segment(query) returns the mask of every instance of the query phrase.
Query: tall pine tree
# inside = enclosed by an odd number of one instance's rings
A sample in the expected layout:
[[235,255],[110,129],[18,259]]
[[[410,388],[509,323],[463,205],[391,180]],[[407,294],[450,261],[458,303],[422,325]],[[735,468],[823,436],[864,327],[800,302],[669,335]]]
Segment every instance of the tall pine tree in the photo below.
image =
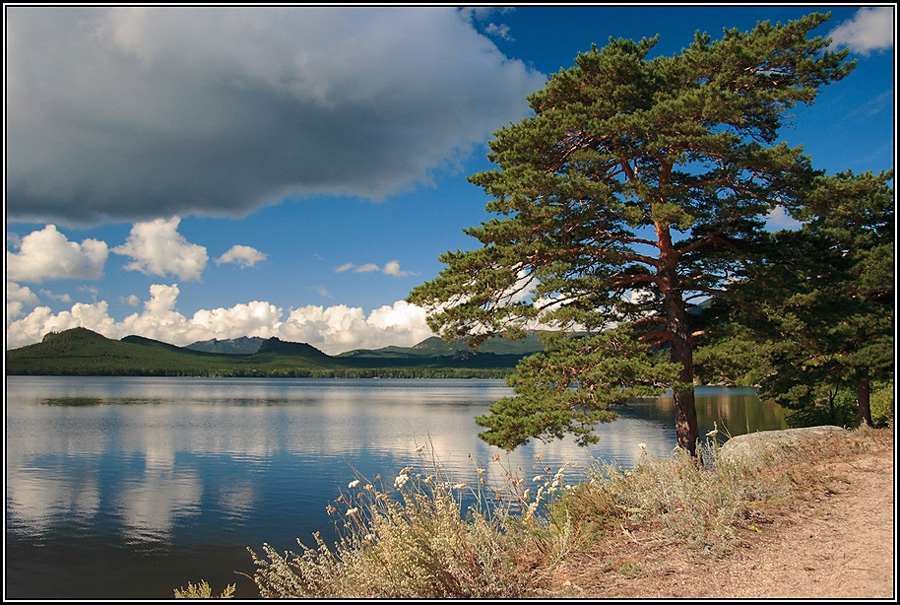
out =
[[[645,350],[665,350],[678,371],[667,379],[674,392],[678,445],[693,453],[699,438],[693,391],[693,343],[688,311],[693,298],[723,291],[743,257],[743,248],[763,230],[765,215],[775,207],[796,205],[816,174],[801,150],[776,141],[785,112],[799,103],[812,103],[820,87],[847,76],[854,64],[845,62],[846,52],[827,51],[829,41],[809,34],[829,16],[814,14],[786,24],[759,23],[752,31],[727,30],[719,41],[698,32],[692,44],[675,56],[647,58],[657,39],[611,40],[607,46],[577,55],[576,66],[553,75],[544,89],[528,97],[535,115],[495,132],[488,157],[498,168],[469,177],[492,198],[486,208],[499,217],[465,231],[483,245],[476,250],[449,252],[440,258],[448,267],[435,279],[412,290],[409,300],[430,309],[429,324],[445,338],[469,337],[475,342],[491,333],[513,332],[535,322],[584,333],[588,339],[615,325],[626,324],[620,335],[641,343]],[[607,389],[609,396],[578,398],[560,405],[559,390],[538,371],[529,377],[527,362],[518,378],[519,410],[508,400],[479,422],[490,429],[481,436],[491,443],[511,448],[531,437],[555,436],[609,417],[601,413],[626,383],[647,381],[628,364],[602,382],[573,381],[571,389]],[[595,341],[564,346],[570,354],[543,362],[571,366],[585,355],[616,355],[615,343]],[[542,407],[556,409],[551,422],[528,422]]]

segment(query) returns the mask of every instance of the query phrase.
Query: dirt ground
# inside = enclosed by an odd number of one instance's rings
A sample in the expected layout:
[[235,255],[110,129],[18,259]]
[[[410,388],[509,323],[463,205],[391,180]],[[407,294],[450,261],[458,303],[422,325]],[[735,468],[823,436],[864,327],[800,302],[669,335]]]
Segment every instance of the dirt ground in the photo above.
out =
[[589,554],[581,555],[558,570],[557,581],[561,591],[570,598],[657,599],[667,598],[880,599],[896,600],[895,565],[894,451],[885,450],[867,453],[842,462],[820,466],[827,488],[809,495],[798,508],[784,513],[756,533],[748,530],[741,547],[723,558],[692,554],[677,545],[660,546],[651,536],[625,535]]

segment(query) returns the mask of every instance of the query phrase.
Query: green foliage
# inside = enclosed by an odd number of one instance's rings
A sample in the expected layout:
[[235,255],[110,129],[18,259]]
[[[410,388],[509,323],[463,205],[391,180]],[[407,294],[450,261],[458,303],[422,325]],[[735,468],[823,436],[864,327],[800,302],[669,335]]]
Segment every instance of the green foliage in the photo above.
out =
[[866,420],[868,381],[891,378],[894,361],[893,272],[894,218],[891,173],[854,175],[848,172],[831,177],[818,177],[812,184],[804,203],[794,214],[806,221],[799,230],[778,232],[767,236],[766,261],[753,265],[745,280],[730,291],[731,300],[736,306],[733,316],[739,324],[724,325],[707,354],[714,367],[724,350],[738,346],[758,356],[752,372],[760,387],[760,395],[799,412],[793,416],[792,423],[807,424],[826,421],[849,426],[856,424],[855,414]]
[[560,333],[546,337],[546,351],[524,358],[508,381],[517,396],[501,399],[491,406],[489,415],[478,417],[476,423],[489,429],[479,436],[490,444],[511,449],[534,438],[546,440],[572,434],[581,446],[597,441],[592,429],[599,422],[610,422],[617,417],[609,408],[633,398],[661,394],[668,385],[676,384],[680,366],[666,360],[662,353],[646,351],[646,346],[636,340],[628,328],[624,328],[595,335],[578,335]]
[[871,413],[874,426],[881,427],[892,425],[894,418],[894,406],[895,406],[893,381],[878,383],[872,392],[871,403]]
[[793,401],[805,401],[804,405],[800,406],[794,404],[795,410],[788,415],[787,420],[790,427],[806,427],[832,425],[846,427],[857,427],[857,405],[855,393],[846,388],[838,389],[802,385],[794,388],[803,392],[801,397],[794,395]]
[[[757,253],[766,214],[778,205],[796,207],[816,175],[801,150],[775,141],[785,112],[798,103],[812,103],[820,86],[843,79],[854,66],[844,61],[848,51],[830,52],[828,39],[806,36],[829,16],[813,14],[787,24],[761,23],[749,33],[730,29],[717,42],[699,33],[692,44],[677,55],[648,58],[657,39],[617,40],[576,56],[575,66],[552,75],[546,87],[528,98],[535,115],[495,132],[488,157],[498,168],[469,177],[492,198],[486,209],[497,217],[465,231],[482,245],[473,251],[450,251],[440,258],[448,267],[435,279],[413,290],[408,300],[430,309],[428,323],[447,340],[465,337],[476,343],[496,333],[515,333],[536,322],[562,330],[597,332],[628,322],[648,347],[667,346],[672,361],[681,366],[675,397],[679,445],[694,451],[697,429],[693,406],[692,335],[687,310],[691,299],[725,291],[745,262]],[[551,436],[572,428],[584,436],[582,429],[605,415],[583,416],[581,407],[559,403],[547,419],[510,433],[508,442],[542,431]],[[536,395],[521,410],[531,416],[535,406],[552,403],[550,396]],[[505,405],[503,424],[512,427],[517,412]],[[542,381],[534,388],[553,388],[554,381]],[[529,374],[519,374],[521,390]]]

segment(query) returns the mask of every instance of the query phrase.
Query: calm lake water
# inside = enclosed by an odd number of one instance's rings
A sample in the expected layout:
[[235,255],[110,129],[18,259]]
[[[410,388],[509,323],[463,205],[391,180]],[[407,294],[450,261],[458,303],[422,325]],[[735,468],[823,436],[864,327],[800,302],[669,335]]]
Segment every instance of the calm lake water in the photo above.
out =
[[[503,466],[530,480],[538,467],[603,460],[627,468],[638,463],[641,442],[651,452],[665,457],[676,444],[671,398],[647,399],[621,409],[619,421],[599,427],[600,443],[581,449],[571,441],[529,443],[509,454],[480,442],[474,418],[511,391],[501,380],[365,380],[48,377],[6,377],[6,498],[5,597],[10,598],[172,598],[174,589],[204,579],[216,590],[235,582],[239,598],[257,595],[251,580],[235,572],[254,573],[248,547],[259,553],[265,541],[281,551],[299,549],[296,539],[312,545],[312,533],[319,530],[332,542],[334,520],[325,510],[357,475],[393,477],[405,466],[423,467],[416,447],[431,448],[452,480],[474,482],[476,466],[486,467],[491,481],[502,486],[503,471],[489,459],[499,452]],[[696,393],[701,434],[716,425],[735,435],[753,431],[787,428],[781,408],[761,404],[752,389],[702,388]]]

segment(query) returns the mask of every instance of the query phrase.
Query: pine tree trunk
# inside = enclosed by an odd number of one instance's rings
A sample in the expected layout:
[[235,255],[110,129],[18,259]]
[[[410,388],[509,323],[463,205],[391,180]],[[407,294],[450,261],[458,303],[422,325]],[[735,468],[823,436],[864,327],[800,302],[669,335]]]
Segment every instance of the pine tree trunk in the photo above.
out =
[[699,433],[693,385],[693,345],[684,302],[681,293],[676,267],[679,257],[674,248],[668,227],[657,223],[656,228],[660,252],[660,260],[657,283],[662,293],[666,319],[666,330],[671,336],[670,360],[682,365],[678,381],[688,386],[682,389],[674,388],[675,426],[678,446],[695,456]]
[[870,427],[874,426],[871,418],[870,401],[870,385],[868,376],[861,376],[857,385],[857,408],[859,424],[861,426],[864,424]]
[[692,456],[696,456],[696,447],[699,437],[699,432],[693,384],[693,364],[692,357],[693,349],[690,334],[687,328],[686,315],[682,305],[674,304],[681,309],[675,309],[675,313],[680,316],[676,322],[670,354],[671,361],[682,364],[682,369],[679,376],[680,382],[689,386],[683,389],[674,389],[675,425],[678,446],[689,452]]

